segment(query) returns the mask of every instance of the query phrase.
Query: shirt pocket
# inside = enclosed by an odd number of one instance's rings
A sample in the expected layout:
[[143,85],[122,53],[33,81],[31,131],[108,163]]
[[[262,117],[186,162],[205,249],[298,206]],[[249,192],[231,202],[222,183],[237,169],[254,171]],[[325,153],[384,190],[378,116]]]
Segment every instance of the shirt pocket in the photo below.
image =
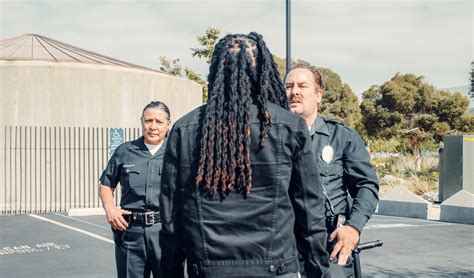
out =
[[136,187],[141,185],[143,177],[142,176],[143,169],[140,166],[136,165],[124,165],[123,168],[121,177],[121,181],[122,187],[127,188],[136,188]]
[[337,163],[322,163],[318,164],[319,169],[318,170],[320,174],[323,185],[328,186],[329,184],[336,183],[342,178],[343,174],[343,167],[341,164]]

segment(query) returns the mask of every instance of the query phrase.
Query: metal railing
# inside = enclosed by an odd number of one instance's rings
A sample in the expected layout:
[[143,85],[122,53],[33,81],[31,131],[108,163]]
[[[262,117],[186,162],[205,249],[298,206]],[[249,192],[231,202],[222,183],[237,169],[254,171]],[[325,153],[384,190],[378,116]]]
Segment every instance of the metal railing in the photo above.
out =
[[[108,160],[109,128],[79,127],[47,127],[25,126],[1,126],[0,131],[0,214],[64,212],[71,208],[87,208],[100,207],[101,205],[98,195],[98,180]],[[128,141],[140,137],[139,128],[124,128],[124,140]],[[117,189],[116,200],[120,199],[120,190]]]

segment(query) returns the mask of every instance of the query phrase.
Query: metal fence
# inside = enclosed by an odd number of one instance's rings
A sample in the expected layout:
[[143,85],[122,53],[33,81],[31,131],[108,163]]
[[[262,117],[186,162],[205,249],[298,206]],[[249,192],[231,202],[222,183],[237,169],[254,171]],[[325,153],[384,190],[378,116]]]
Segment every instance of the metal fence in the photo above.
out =
[[[92,208],[101,206],[100,200],[98,196],[98,179],[108,160],[109,140],[109,128],[79,127],[47,127],[25,126],[1,126],[0,134],[0,214],[64,212],[71,208]],[[139,137],[140,133],[138,128],[124,128],[124,141],[132,140]],[[116,200],[120,199],[120,190],[117,189]]]

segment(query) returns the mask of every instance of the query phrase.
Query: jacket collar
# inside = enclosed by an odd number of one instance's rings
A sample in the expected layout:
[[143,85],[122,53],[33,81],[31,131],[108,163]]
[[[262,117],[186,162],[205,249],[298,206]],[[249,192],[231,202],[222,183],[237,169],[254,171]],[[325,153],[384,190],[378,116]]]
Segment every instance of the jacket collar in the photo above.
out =
[[309,132],[312,137],[315,133],[321,134],[325,134],[323,135],[330,136],[329,131],[323,117],[318,116],[311,127]]

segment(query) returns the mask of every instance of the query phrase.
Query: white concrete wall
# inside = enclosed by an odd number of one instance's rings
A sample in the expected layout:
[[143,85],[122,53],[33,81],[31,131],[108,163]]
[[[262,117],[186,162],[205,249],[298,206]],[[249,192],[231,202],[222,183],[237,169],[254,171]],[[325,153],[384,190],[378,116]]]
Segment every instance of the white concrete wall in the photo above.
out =
[[107,129],[117,127],[136,130],[133,135],[125,136],[125,140],[132,140],[140,135],[140,119],[143,107],[154,99],[165,102],[170,109],[173,122],[183,115],[202,104],[201,86],[194,82],[170,75],[147,70],[110,66],[93,65],[74,63],[59,63],[43,61],[10,61],[0,60],[0,214],[65,211],[71,208],[99,207],[99,202],[97,194],[98,178],[107,160]]
[[152,100],[159,100],[165,102],[170,108],[173,121],[202,104],[201,86],[197,83],[167,74],[145,70],[113,66],[92,65],[75,63],[63,63],[35,61],[7,61],[1,60],[0,65],[0,125],[17,126],[117,127],[140,127],[139,120],[143,107]]

